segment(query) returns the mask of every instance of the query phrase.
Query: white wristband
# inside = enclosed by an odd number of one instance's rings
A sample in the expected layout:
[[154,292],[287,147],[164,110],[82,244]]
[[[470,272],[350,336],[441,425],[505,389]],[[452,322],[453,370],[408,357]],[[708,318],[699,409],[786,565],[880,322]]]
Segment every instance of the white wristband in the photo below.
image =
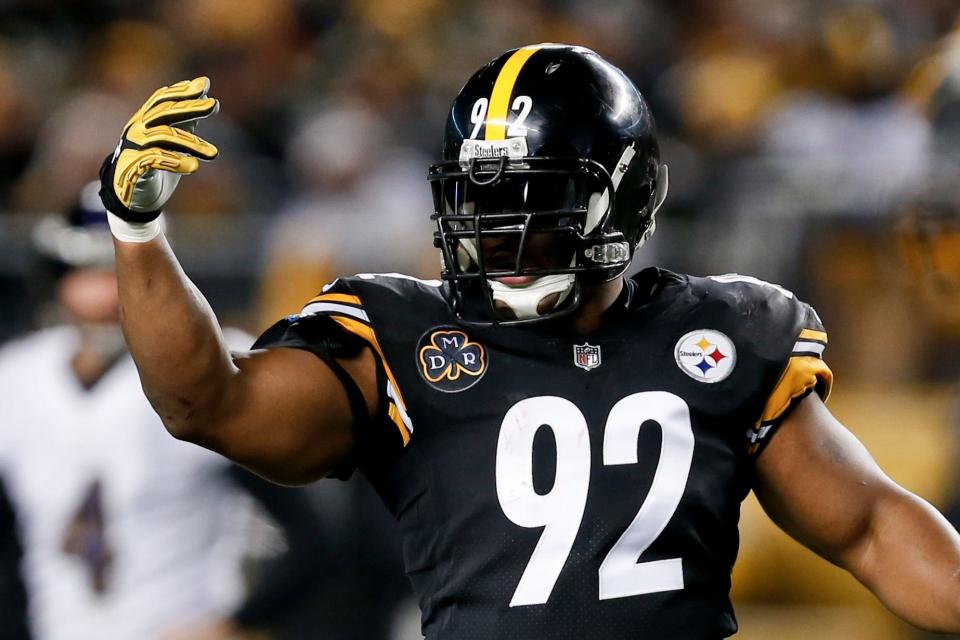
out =
[[148,242],[156,237],[162,230],[162,226],[160,217],[145,223],[137,223],[125,221],[111,212],[107,212],[108,223],[111,231],[114,237],[123,242],[144,243]]

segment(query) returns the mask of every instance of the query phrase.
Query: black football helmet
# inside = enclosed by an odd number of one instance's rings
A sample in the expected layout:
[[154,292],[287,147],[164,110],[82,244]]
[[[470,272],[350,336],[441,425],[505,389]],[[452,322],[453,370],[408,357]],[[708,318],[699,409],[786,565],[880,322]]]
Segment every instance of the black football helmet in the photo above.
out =
[[[661,165],[653,117],[642,95],[622,71],[587,48],[556,44],[539,44],[508,51],[477,71],[456,96],[448,116],[443,146],[443,161],[429,168],[437,225],[435,244],[443,254],[442,278],[447,281],[451,307],[462,321],[486,324],[516,324],[534,322],[567,314],[578,308],[583,284],[607,282],[625,273],[637,248],[655,231],[654,216],[666,195],[666,165]],[[550,260],[535,258],[537,245],[549,247]]]

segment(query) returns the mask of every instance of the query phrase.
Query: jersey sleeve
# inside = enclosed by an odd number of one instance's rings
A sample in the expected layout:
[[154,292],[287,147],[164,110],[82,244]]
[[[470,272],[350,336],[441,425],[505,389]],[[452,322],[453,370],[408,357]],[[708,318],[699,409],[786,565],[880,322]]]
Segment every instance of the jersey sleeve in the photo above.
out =
[[[320,294],[308,301],[299,314],[288,316],[271,327],[254,342],[253,348],[296,348],[310,351],[326,362],[344,385],[353,410],[355,422],[355,455],[349,470],[358,465],[363,465],[369,458],[381,456],[405,447],[409,442],[413,429],[404,400],[363,302],[346,279],[339,279],[324,287]],[[371,348],[377,361],[378,415],[368,416],[362,394],[350,375],[338,364],[337,359],[355,357],[366,345]],[[337,477],[349,476],[349,472],[338,470]]]
[[788,413],[798,402],[811,392],[816,392],[825,402],[829,396],[833,381],[833,375],[823,357],[828,341],[828,336],[817,314],[810,306],[798,301],[792,301],[793,316],[787,323],[787,339],[784,350],[785,356],[782,371],[775,385],[768,395],[760,416],[754,425],[747,432],[747,449],[749,454],[756,456],[765,448]]

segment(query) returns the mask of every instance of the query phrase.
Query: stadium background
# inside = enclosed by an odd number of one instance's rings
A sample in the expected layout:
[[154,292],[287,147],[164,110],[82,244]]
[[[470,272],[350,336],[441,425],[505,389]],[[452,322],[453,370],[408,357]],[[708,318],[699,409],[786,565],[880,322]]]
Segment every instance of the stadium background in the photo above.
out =
[[[0,0],[0,342],[51,320],[48,283],[38,273],[29,234],[42,215],[66,210],[115,144],[122,124],[156,86],[207,74],[222,111],[200,131],[220,148],[221,157],[184,181],[169,207],[172,238],[183,263],[225,322],[257,333],[282,314],[294,312],[332,275],[362,271],[403,271],[434,276],[438,259],[431,245],[426,165],[437,156],[447,107],[462,82],[480,65],[508,48],[545,40],[589,45],[626,71],[646,94],[658,120],[663,156],[671,168],[671,191],[655,237],[637,261],[699,274],[737,271],[783,284],[817,307],[831,335],[828,359],[838,378],[831,407],[866,443],[893,478],[947,510],[957,490],[955,384],[960,374],[960,298],[949,286],[930,287],[905,239],[904,205],[933,192],[930,168],[960,140],[950,120],[950,66],[960,88],[960,43],[951,54],[949,33],[957,26],[957,4],[950,0],[616,0],[604,3],[551,0],[502,1],[378,0],[345,2],[294,0],[168,0],[159,4],[113,0]],[[832,638],[881,640],[919,637],[883,610],[861,586],[774,530],[751,499],[744,508],[741,555],[734,586],[743,638]],[[945,255],[960,262],[959,245]]]

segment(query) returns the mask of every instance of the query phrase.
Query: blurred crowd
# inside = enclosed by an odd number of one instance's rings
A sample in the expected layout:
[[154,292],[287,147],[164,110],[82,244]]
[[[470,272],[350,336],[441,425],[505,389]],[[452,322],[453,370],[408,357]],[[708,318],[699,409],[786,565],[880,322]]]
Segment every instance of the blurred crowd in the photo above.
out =
[[818,308],[831,334],[830,362],[840,380],[871,385],[947,381],[960,376],[960,360],[939,356],[960,345],[942,290],[939,305],[925,305],[915,279],[899,250],[907,205],[953,189],[960,173],[941,175],[960,138],[960,71],[960,25],[956,0],[619,0],[595,4],[580,0],[348,0],[170,0],[154,3],[119,0],[0,0],[0,309],[0,341],[40,323],[44,306],[30,255],[30,232],[43,215],[69,210],[116,141],[122,125],[156,87],[199,75],[209,76],[221,113],[202,123],[199,133],[219,146],[220,157],[183,181],[170,207],[171,235],[187,270],[225,319],[256,334],[278,317],[296,311],[324,282],[342,273],[393,271],[436,277],[439,258],[432,246],[427,165],[437,159],[447,108],[460,86],[474,70],[506,49],[541,41],[572,42],[593,48],[626,71],[646,95],[658,122],[663,157],[670,166],[671,192],[660,218],[660,232],[638,260],[692,273],[743,272],[787,285]]
[[[0,9],[0,216],[24,217],[68,208],[114,144],[120,125],[155,87],[186,77],[209,75],[222,106],[219,116],[203,124],[202,133],[220,146],[221,158],[183,183],[170,209],[180,218],[202,219],[198,227],[186,223],[181,244],[218,226],[238,228],[250,217],[269,217],[228,238],[259,267],[243,274],[266,295],[228,298],[246,309],[254,304],[253,329],[294,308],[329,274],[345,271],[403,270],[431,275],[437,262],[430,248],[429,193],[423,180],[426,165],[436,157],[447,107],[461,84],[475,68],[507,48],[538,41],[574,42],[595,48],[635,79],[653,106],[673,180],[664,226],[675,225],[680,235],[655,246],[669,266],[699,272],[735,268],[786,281],[799,280],[804,246],[811,238],[811,214],[848,218],[847,225],[880,219],[922,185],[931,129],[924,112],[931,88],[909,83],[916,66],[933,54],[956,20],[956,4],[948,0],[803,0],[613,1],[598,7],[574,0],[410,1],[247,0],[241,9],[227,0],[173,0],[166,2],[7,0]],[[20,315],[0,321],[0,337],[21,321],[28,309],[17,306]],[[6,277],[24,265],[9,258],[0,263]],[[24,225],[7,222],[8,236]]]

